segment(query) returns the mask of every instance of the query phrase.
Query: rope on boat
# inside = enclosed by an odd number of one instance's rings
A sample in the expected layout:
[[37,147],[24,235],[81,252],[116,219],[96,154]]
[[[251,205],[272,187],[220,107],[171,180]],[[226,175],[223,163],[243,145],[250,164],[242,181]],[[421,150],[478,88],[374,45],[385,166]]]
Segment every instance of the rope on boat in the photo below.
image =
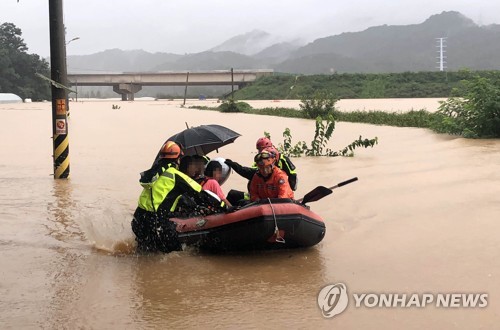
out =
[[270,198],[267,198],[273,214],[273,218],[275,223],[275,230],[274,235],[276,236],[275,241],[275,242],[280,243],[286,243],[284,238],[280,236],[279,231],[279,230],[275,213],[274,208],[271,202]]

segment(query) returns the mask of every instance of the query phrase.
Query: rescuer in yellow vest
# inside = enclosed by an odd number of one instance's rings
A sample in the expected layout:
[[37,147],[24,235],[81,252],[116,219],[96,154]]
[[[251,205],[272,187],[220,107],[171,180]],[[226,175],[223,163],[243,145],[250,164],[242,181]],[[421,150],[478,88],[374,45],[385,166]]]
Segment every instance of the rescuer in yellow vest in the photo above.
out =
[[179,145],[172,141],[168,141],[162,146],[159,163],[141,174],[140,182],[143,188],[131,225],[138,244],[138,250],[154,252],[157,251],[165,252],[178,251],[183,250],[179,241],[175,223],[168,219],[176,209],[183,194],[195,198],[200,195],[202,187],[188,176],[177,169],[180,159],[183,153]]

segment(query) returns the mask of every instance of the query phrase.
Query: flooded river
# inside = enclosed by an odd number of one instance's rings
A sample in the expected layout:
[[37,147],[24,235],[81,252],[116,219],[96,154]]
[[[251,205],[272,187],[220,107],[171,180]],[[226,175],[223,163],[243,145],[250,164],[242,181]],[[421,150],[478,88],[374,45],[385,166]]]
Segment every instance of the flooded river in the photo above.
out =
[[[336,190],[328,197],[309,205],[326,220],[327,231],[325,239],[312,249],[213,255],[190,249],[165,255],[135,255],[130,221],[140,193],[139,172],[148,168],[165,139],[189,125],[222,124],[242,134],[235,142],[219,150],[221,156],[242,163],[251,163],[256,139],[268,131],[276,144],[281,141],[283,129],[290,127],[294,141],[311,141],[314,134],[314,121],[241,114],[231,114],[180,108],[180,102],[144,101],[72,102],[69,121],[71,173],[69,180],[54,180],[52,176],[51,103],[0,104],[0,328],[85,329],[218,328],[330,329],[448,329],[497,328],[500,319],[500,140],[470,140],[432,133],[428,130],[346,123],[338,123],[329,148],[340,149],[359,137],[380,139],[374,149],[359,149],[353,158],[295,158],[299,179],[298,199],[318,185],[330,186],[357,175],[359,181]],[[488,293],[487,308],[399,307],[392,308],[356,306],[351,293],[396,293],[405,294]],[[318,294],[325,285],[344,282],[349,294],[349,306],[343,313],[332,318],[323,317],[317,301]],[[226,192],[231,188],[244,189],[247,182],[234,173],[222,187]]]

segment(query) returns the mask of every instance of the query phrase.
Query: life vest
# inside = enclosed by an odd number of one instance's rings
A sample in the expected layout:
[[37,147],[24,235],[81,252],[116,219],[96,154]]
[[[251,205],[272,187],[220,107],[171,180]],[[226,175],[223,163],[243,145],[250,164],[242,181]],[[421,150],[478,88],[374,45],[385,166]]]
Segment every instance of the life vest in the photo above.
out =
[[166,169],[162,168],[162,173],[154,177],[152,181],[148,184],[143,184],[144,188],[139,198],[138,207],[150,212],[157,212],[161,208],[166,211],[173,212],[175,209],[182,194],[188,192],[199,193],[202,189],[201,185],[196,182],[188,176],[178,170],[171,164],[169,164]]
[[[279,158],[276,163],[276,166],[287,174],[289,183],[292,190],[295,191],[297,188],[298,181],[297,174],[295,170],[296,168],[295,166],[288,157],[280,153]],[[257,169],[257,164],[254,162],[252,166],[256,171]]]
[[250,186],[250,197],[252,201],[264,198],[289,198],[293,199],[294,195],[288,182],[288,178],[286,174],[282,170],[275,166],[272,172],[268,177],[263,177],[258,171],[254,176],[251,181]]

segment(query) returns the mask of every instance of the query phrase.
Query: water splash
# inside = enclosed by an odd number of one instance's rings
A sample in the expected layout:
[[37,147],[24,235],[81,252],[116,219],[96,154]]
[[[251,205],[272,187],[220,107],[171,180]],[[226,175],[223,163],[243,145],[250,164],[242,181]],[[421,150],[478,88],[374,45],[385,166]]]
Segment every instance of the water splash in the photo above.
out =
[[123,254],[131,254],[135,252],[135,242],[134,235],[129,224],[132,219],[132,213],[127,206],[113,200],[101,199],[94,203],[87,204],[80,209],[79,224],[86,239],[95,249],[116,255]]

